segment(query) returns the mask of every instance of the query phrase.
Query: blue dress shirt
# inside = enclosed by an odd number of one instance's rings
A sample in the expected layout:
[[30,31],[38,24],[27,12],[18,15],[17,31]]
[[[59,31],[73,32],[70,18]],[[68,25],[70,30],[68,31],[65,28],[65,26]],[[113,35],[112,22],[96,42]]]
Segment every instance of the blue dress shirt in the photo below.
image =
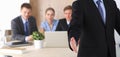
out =
[[58,24],[58,20],[53,19],[53,25],[52,23],[53,27],[51,29],[47,21],[42,22],[41,24],[41,28],[42,28],[46,31],[55,31]]
[[[26,27],[25,23],[28,22],[28,26],[29,26],[29,24],[28,20],[26,20],[22,17],[21,16],[24,26],[24,32],[26,32]],[[28,28],[28,29],[29,29],[30,28]]]

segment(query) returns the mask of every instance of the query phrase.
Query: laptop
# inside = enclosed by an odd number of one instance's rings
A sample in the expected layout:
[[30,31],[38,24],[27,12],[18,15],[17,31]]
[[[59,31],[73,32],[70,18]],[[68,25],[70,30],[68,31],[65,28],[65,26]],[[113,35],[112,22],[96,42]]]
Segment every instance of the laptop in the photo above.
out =
[[24,46],[28,46],[34,44],[31,42],[24,42],[16,40],[12,41],[10,41],[5,43],[5,45],[9,46],[10,47],[17,47]]
[[54,48],[65,48],[69,47],[68,44],[68,42],[67,31],[55,31],[53,32],[45,32],[45,38],[44,47],[48,47],[51,48],[49,47]]

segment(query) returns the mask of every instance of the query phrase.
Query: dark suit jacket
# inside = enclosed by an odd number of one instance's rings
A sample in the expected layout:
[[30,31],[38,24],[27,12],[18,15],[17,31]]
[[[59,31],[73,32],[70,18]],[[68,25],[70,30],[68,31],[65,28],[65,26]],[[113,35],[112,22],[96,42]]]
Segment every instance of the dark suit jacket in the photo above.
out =
[[60,19],[56,29],[56,31],[67,31],[68,29],[68,25],[66,19],[64,18],[65,19]]
[[[25,37],[24,26],[21,16],[19,16],[17,17],[11,21],[12,35],[13,33],[12,37],[12,40],[18,40],[25,41]],[[28,20],[29,24],[29,35],[31,35],[33,31],[38,31],[35,19],[32,15]]]
[[73,8],[72,20],[70,26],[70,28],[68,32],[69,42],[71,37],[75,37],[75,38],[77,42],[80,37],[79,49],[78,53],[78,57],[107,57],[108,52],[109,53],[111,57],[116,57],[115,44],[114,34],[114,30],[115,28],[120,35],[120,12],[117,7],[114,1],[115,0],[103,0],[104,2],[105,7],[106,11],[106,24],[103,23],[102,19],[98,10],[96,6],[93,1],[94,0],[78,0],[74,2],[72,6]]

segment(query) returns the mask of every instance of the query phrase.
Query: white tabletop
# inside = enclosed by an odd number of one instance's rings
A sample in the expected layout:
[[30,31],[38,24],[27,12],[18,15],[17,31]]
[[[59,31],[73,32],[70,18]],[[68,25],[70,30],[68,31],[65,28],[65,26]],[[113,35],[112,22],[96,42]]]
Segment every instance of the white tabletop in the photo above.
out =
[[0,53],[0,54],[7,55],[12,55],[14,57],[77,57],[77,54],[73,52],[68,48],[48,48],[36,49],[32,46],[25,46],[26,50],[25,49],[25,53],[21,54],[17,54],[5,53]]
[[[16,54],[8,53],[4,53],[0,52],[0,55],[10,55],[14,57],[77,57],[77,54],[73,52],[68,48],[45,48],[39,49],[35,49],[34,46],[24,46],[25,49],[26,47],[25,53],[21,54]],[[117,57],[120,57],[120,48],[118,44],[116,46],[116,53]],[[23,48],[23,47],[22,46],[22,48]]]

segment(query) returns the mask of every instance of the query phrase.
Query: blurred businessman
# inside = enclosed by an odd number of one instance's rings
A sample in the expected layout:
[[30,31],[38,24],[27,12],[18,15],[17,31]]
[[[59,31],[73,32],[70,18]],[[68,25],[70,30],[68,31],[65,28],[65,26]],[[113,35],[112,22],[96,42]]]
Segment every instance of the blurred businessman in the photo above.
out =
[[72,7],[73,6],[69,5],[65,7],[63,11],[64,11],[64,14],[65,18],[59,20],[59,22],[57,26],[56,31],[67,31],[69,27],[70,22],[72,17],[71,18],[72,12]]
[[25,42],[27,42],[33,40],[32,36],[31,35],[33,31],[38,31],[36,24],[36,21],[34,17],[32,15],[31,17],[32,9],[32,8],[30,4],[28,3],[23,3],[21,6],[21,15],[15,18],[11,21],[11,27],[13,32],[12,33],[13,35],[12,36],[13,40],[19,40]]

